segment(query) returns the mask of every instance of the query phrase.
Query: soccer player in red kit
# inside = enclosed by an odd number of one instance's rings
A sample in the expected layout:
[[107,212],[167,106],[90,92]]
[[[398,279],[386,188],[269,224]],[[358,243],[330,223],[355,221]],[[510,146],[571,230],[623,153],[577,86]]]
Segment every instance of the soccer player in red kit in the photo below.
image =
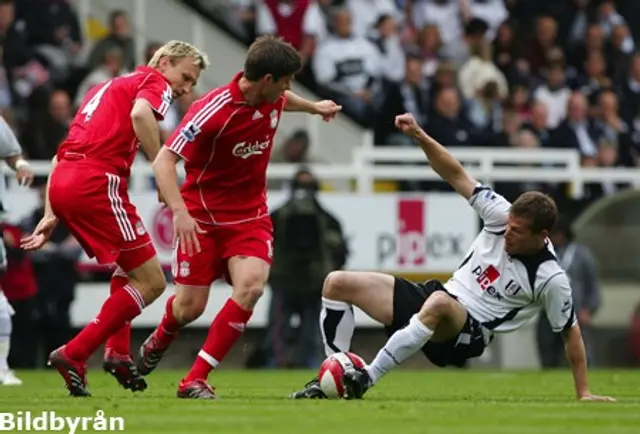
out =
[[[239,73],[226,85],[209,92],[192,105],[181,123],[160,152],[153,164],[160,192],[174,215],[174,228],[177,240],[173,270],[177,291],[167,302],[165,314],[160,324],[141,347],[138,368],[142,375],[147,375],[156,367],[165,351],[183,326],[200,316],[206,305],[211,283],[224,276],[233,287],[233,294],[212,322],[205,342],[192,368],[179,385],[177,395],[181,398],[216,398],[213,390],[207,383],[208,374],[221,362],[243,332],[266,283],[272,258],[272,225],[266,202],[266,173],[277,128],[283,111],[299,111],[320,115],[328,122],[342,108],[331,101],[310,102],[289,91],[291,81],[302,65],[299,55],[292,46],[275,37],[265,36],[256,40],[248,50],[243,72]],[[179,191],[175,166],[180,159],[185,160],[186,180]]]
[[[89,396],[86,378],[86,361],[93,352],[110,337],[123,328],[128,336],[127,324],[164,291],[166,284],[163,272],[150,238],[128,195],[127,179],[140,145],[151,162],[155,158],[160,148],[158,120],[163,119],[173,99],[190,92],[208,63],[206,56],[190,44],[179,41],[171,41],[157,51],[147,66],[137,68],[135,72],[112,79],[95,87],[85,98],[70,126],[68,136],[59,147],[48,182],[45,214],[32,235],[22,240],[22,248],[32,251],[43,246],[51,234],[59,219],[81,244],[89,257],[94,257],[102,264],[118,264],[111,284],[112,292],[96,318],[68,343],[50,354],[49,362],[62,376],[72,396]],[[128,340],[125,347],[115,351],[122,342],[108,343],[103,366],[125,387],[133,391],[146,389],[146,383],[131,360]]]

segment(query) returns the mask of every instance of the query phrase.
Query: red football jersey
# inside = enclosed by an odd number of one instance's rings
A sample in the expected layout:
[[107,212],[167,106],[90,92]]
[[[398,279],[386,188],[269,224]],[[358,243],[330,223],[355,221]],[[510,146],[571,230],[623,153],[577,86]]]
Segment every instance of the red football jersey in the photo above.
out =
[[59,148],[57,155],[60,161],[66,156],[70,159],[80,158],[95,161],[106,166],[121,176],[128,177],[139,146],[130,116],[134,103],[137,99],[145,99],[155,111],[158,119],[164,119],[172,101],[172,92],[169,81],[157,70],[145,66],[137,68],[135,72],[112,79],[94,87],[85,97],[69,128],[68,136]]
[[185,161],[186,179],[182,187],[182,194],[191,216],[200,222],[212,224],[229,224],[256,219],[268,215],[266,195],[266,173],[271,154],[273,141],[286,100],[284,95],[273,103],[267,102],[253,107],[247,103],[237,83],[243,73],[239,73],[226,85],[211,91],[192,104],[182,121],[165,145]]

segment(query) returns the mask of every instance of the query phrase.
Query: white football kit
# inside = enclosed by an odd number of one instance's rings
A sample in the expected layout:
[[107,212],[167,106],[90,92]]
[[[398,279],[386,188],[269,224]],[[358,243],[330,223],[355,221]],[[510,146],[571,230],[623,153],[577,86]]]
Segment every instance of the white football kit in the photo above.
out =
[[513,331],[523,326],[544,309],[554,332],[560,332],[574,325],[577,321],[574,310],[570,284],[567,276],[556,259],[552,243],[548,241],[545,250],[531,255],[510,255],[506,252],[504,235],[509,211],[511,203],[488,187],[478,185],[469,201],[484,223],[484,227],[473,243],[461,266],[444,285],[447,291],[458,299],[467,309],[470,315],[490,331],[497,333]]

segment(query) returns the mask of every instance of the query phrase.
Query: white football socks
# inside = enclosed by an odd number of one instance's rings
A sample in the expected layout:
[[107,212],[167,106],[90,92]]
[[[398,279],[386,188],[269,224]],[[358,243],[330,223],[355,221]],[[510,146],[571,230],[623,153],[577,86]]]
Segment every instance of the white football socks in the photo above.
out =
[[350,304],[340,301],[332,300],[322,297],[322,308],[320,316],[320,325],[326,357],[338,352],[345,352],[349,351],[355,326],[355,320],[353,308]]
[[432,336],[434,332],[422,323],[418,318],[416,313],[411,319],[407,326],[393,334],[382,349],[378,353],[372,363],[366,367],[366,369],[371,379],[372,384],[374,384],[387,373],[402,363],[413,354],[422,348]]

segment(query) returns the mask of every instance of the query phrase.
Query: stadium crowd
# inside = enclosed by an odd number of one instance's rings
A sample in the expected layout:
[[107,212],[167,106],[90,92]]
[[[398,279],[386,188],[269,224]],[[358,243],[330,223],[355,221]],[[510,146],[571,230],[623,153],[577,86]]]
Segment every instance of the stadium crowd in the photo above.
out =
[[[201,0],[185,0],[211,17],[224,17],[224,27],[250,42],[256,35],[277,33],[299,48],[307,62],[301,79],[319,92],[340,101],[355,120],[374,130],[376,144],[388,146],[411,145],[394,130],[393,119],[398,114],[411,111],[433,136],[449,146],[508,146],[528,148],[571,148],[580,151],[584,167],[636,166],[640,140],[640,55],[636,50],[638,34],[632,34],[636,17],[637,2],[601,0],[533,1],[511,0],[272,0],[238,1],[232,9]],[[590,186],[589,193],[592,199],[617,191],[626,185],[603,184]]]

